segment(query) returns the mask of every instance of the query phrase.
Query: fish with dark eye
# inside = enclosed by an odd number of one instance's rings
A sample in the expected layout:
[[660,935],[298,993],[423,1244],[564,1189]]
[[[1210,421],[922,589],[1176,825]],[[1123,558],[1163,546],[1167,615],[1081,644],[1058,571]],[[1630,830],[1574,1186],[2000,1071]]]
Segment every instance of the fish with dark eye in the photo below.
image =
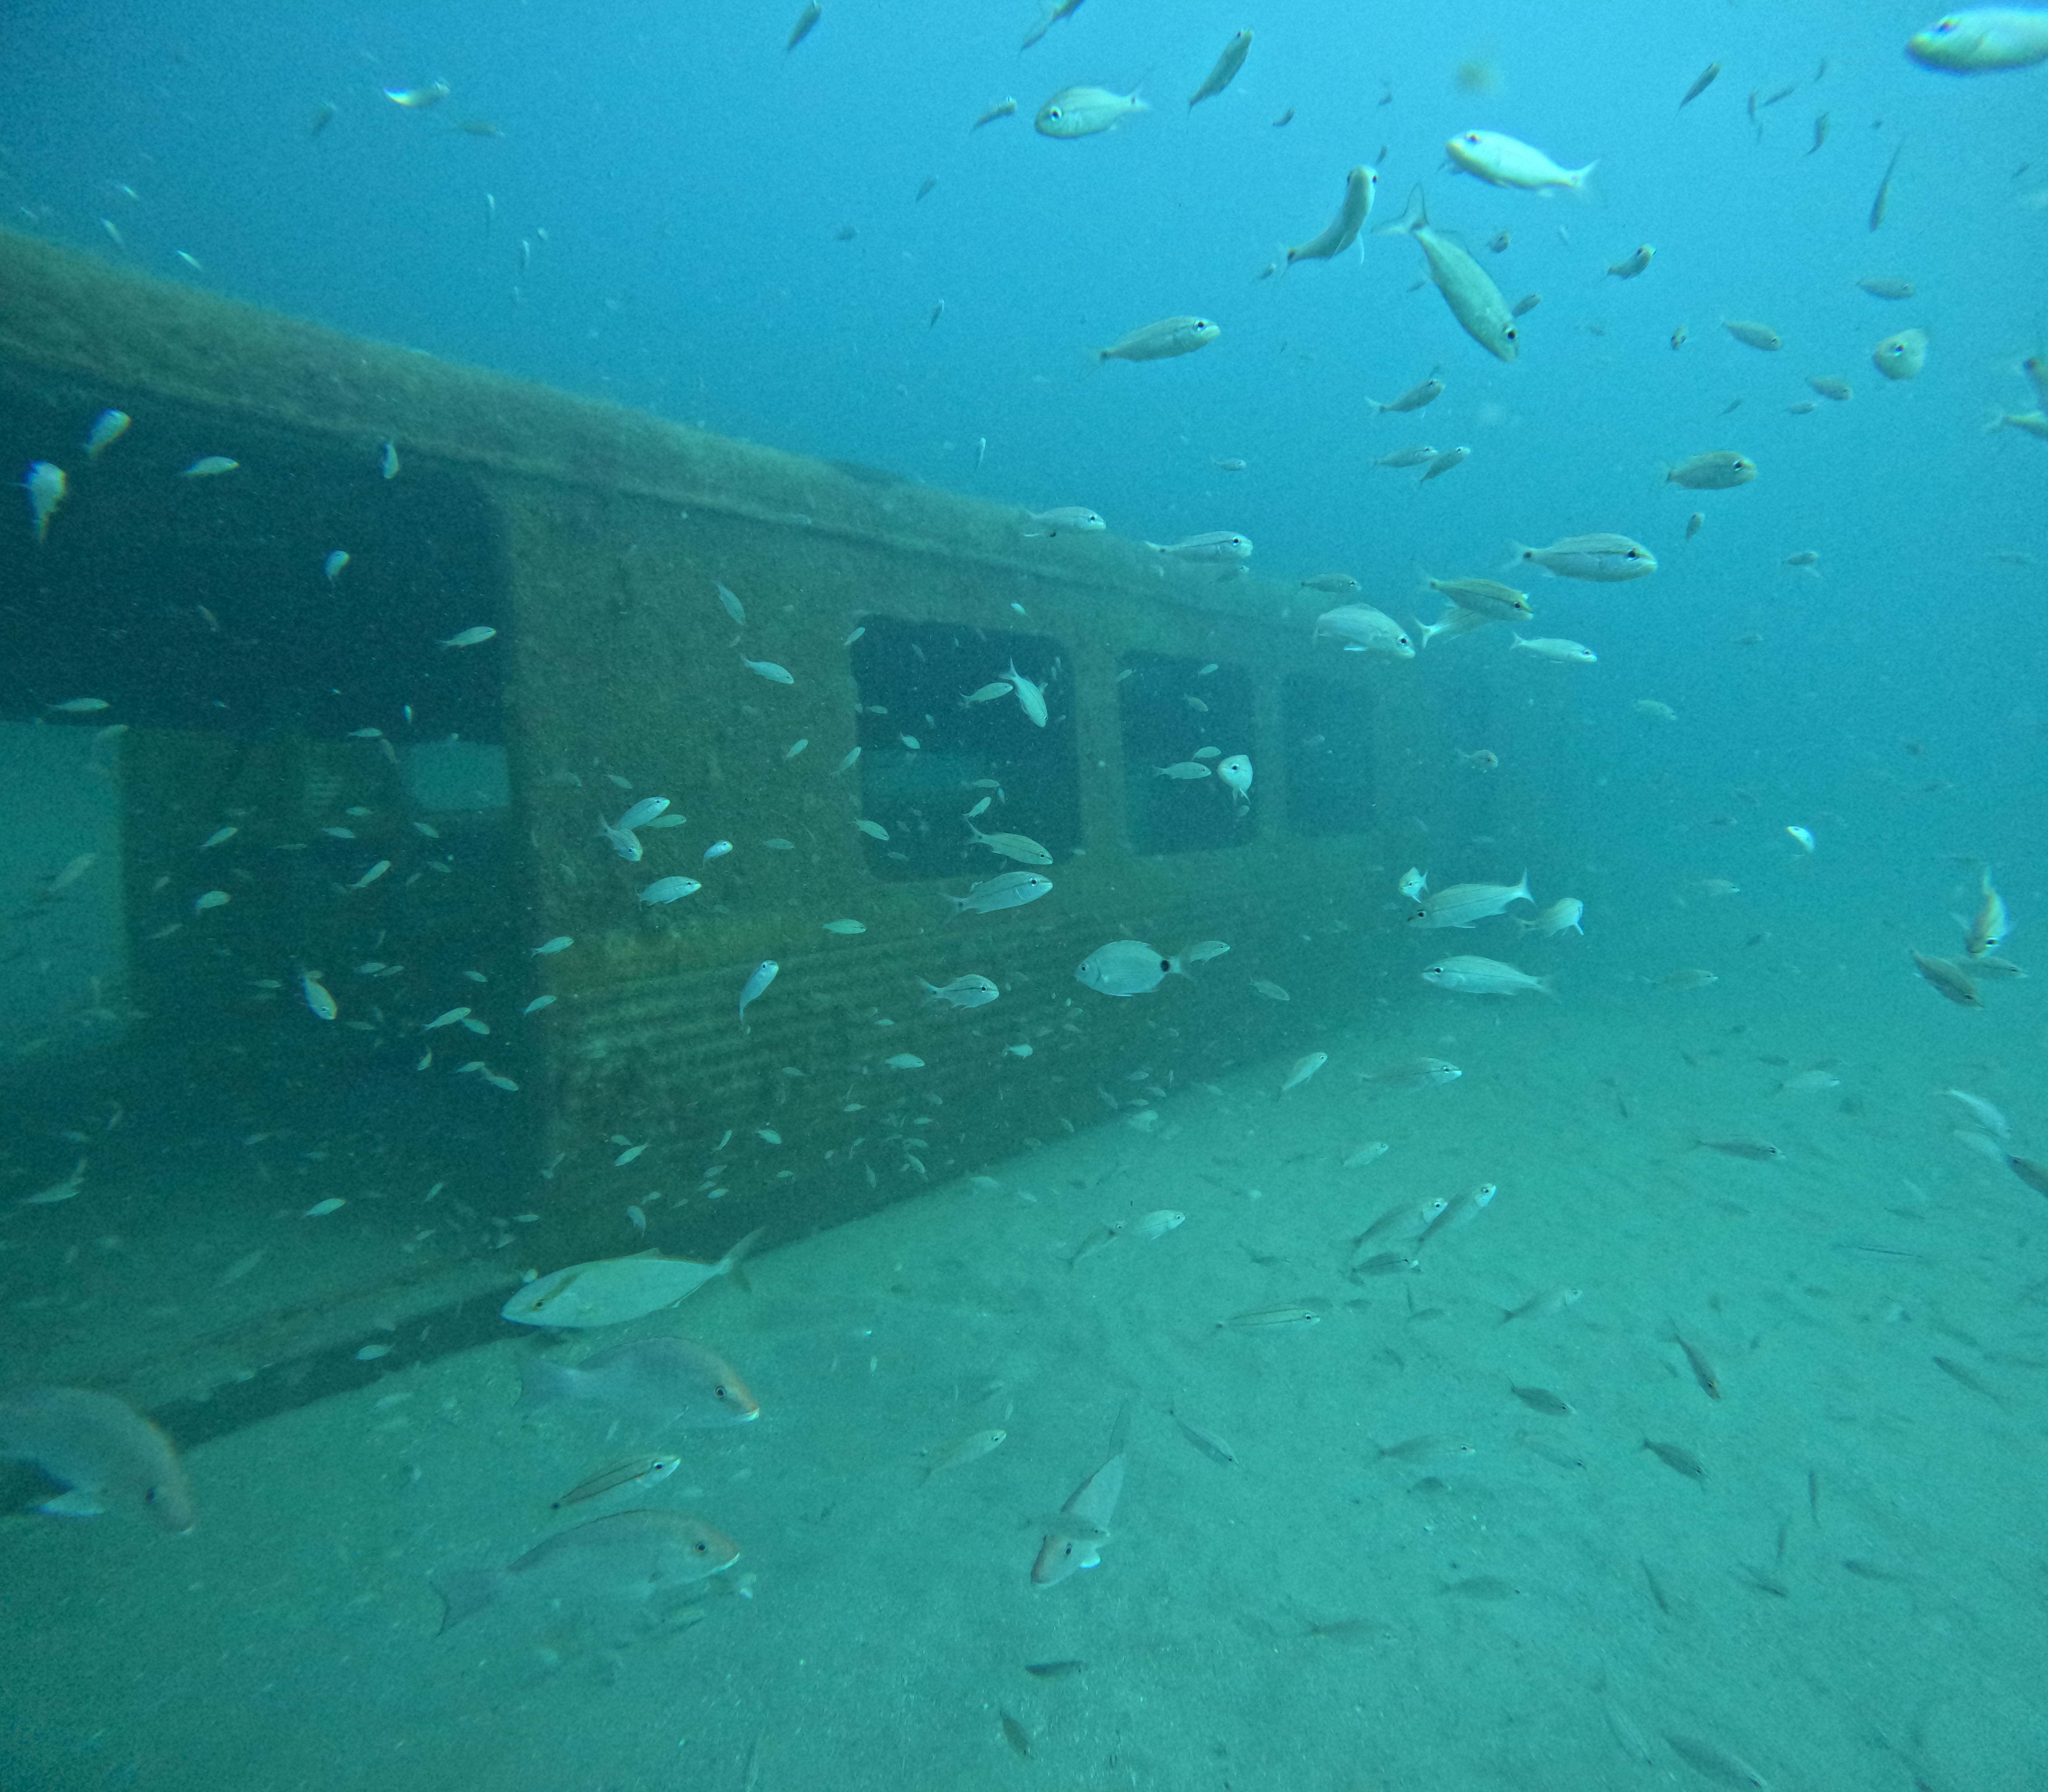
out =
[[1108,131],[1130,117],[1151,108],[1136,92],[1122,95],[1100,87],[1075,87],[1061,90],[1045,102],[1034,118],[1034,129],[1041,134],[1057,139],[1070,140]]
[[146,1519],[162,1530],[180,1534],[192,1530],[196,1519],[189,1484],[172,1442],[156,1425],[118,1399],[93,1390],[31,1384],[0,1394],[0,1458],[29,1463],[67,1487],[67,1491],[44,1501],[41,1511],[67,1517],[91,1516],[113,1511]]
[[1375,170],[1363,165],[1353,167],[1347,174],[1345,193],[1337,214],[1321,233],[1309,241],[1286,248],[1287,265],[1305,259],[1330,259],[1352,246],[1372,209],[1378,176]]
[[736,1544],[700,1519],[669,1510],[624,1511],[590,1521],[552,1537],[505,1568],[444,1570],[433,1578],[445,1607],[443,1634],[491,1605],[514,1608],[538,1619],[568,1607],[595,1612],[669,1600],[730,1567],[740,1554]]
[[1502,361],[1515,361],[1519,349],[1514,314],[1499,289],[1461,242],[1431,227],[1422,188],[1417,188],[1407,213],[1401,220],[1379,231],[1380,235],[1405,235],[1414,239],[1423,253],[1429,275],[1458,324],[1474,341]]
[[1666,483],[1693,490],[1728,490],[1751,483],[1758,476],[1758,464],[1736,450],[1720,450],[1696,454],[1666,471]]
[[1247,29],[1238,31],[1226,45],[1209,73],[1187,103],[1190,110],[1200,101],[1221,94],[1234,80],[1243,66],[1252,43],[1254,33]]

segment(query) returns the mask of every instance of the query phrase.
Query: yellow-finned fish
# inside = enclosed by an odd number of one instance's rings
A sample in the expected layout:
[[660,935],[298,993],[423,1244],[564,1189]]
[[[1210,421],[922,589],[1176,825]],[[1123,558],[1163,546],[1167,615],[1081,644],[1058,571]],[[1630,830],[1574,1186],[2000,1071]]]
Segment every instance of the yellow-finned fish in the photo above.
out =
[[1403,219],[1380,230],[1379,235],[1409,235],[1423,251],[1431,277],[1458,323],[1476,343],[1500,359],[1512,363],[1519,350],[1513,312],[1501,292],[1462,243],[1430,227],[1422,189],[1418,186]]

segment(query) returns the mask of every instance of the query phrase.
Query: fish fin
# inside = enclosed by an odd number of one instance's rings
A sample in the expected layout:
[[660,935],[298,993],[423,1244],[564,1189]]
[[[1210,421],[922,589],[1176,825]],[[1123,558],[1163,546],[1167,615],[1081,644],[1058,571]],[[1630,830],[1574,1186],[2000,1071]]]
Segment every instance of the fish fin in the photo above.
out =
[[1105,1460],[1111,1460],[1127,1453],[1132,1408],[1131,1400],[1127,1396],[1120,1406],[1113,1428]]
[[1554,976],[1547,976],[1532,979],[1533,986],[1540,992],[1553,1000],[1561,999],[1554,986]]
[[1429,222],[1423,188],[1419,183],[1413,190],[1407,208],[1400,219],[1375,229],[1375,235],[1413,235],[1418,229],[1427,227]]
[[742,1269],[743,1263],[765,1235],[766,1228],[756,1228],[741,1239],[725,1255],[716,1266],[717,1272],[729,1275],[744,1293],[751,1294],[751,1284]]
[[440,1634],[444,1634],[495,1601],[502,1572],[491,1568],[445,1570],[434,1577],[432,1584],[444,1603],[444,1613]]
[[1516,886],[1522,898],[1528,900],[1534,905],[1534,897],[1529,891],[1527,882],[1528,871],[1526,867]]
[[72,1518],[88,1518],[103,1515],[107,1509],[99,1495],[92,1490],[82,1488],[72,1488],[41,1503],[37,1510],[53,1516]]
[[522,1387],[515,1410],[529,1410],[573,1397],[574,1371],[567,1366],[535,1355],[521,1360]]

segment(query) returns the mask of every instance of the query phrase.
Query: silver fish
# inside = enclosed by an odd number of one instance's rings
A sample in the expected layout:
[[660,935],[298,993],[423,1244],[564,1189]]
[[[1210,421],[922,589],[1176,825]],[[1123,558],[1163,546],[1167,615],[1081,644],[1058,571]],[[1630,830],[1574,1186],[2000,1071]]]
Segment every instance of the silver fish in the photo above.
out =
[[999,999],[1001,992],[998,986],[985,976],[969,975],[956,978],[944,986],[937,986],[920,979],[921,985],[929,997],[956,1008],[968,1009],[985,1006]]
[[433,1581],[446,1606],[442,1633],[491,1605],[515,1606],[544,1614],[564,1606],[592,1609],[642,1604],[699,1584],[731,1565],[740,1553],[731,1540],[692,1515],[668,1511],[629,1511],[594,1519],[551,1538],[504,1569],[443,1570]]
[[1530,619],[1534,614],[1526,594],[1495,580],[1481,578],[1463,578],[1449,580],[1429,579],[1429,585],[1459,607],[1495,621],[1521,621]]
[[1413,659],[1415,650],[1413,641],[1394,619],[1371,606],[1350,603],[1324,613],[1317,619],[1312,640],[1329,636],[1363,651],[1380,653],[1402,659]]
[[1186,355],[1208,345],[1220,336],[1220,326],[1208,319],[1186,316],[1166,318],[1133,331],[1110,346],[1096,351],[1098,361],[1120,359],[1132,362],[1145,362]]
[[1383,401],[1367,398],[1376,413],[1406,413],[1424,408],[1441,396],[1445,389],[1445,383],[1440,379],[1431,378],[1405,391],[1393,400]]
[[1724,327],[1734,339],[1746,346],[1763,351],[1776,351],[1782,347],[1782,339],[1777,332],[1767,324],[1751,320],[1724,320]]
[[1192,562],[1214,562],[1244,560],[1251,557],[1254,545],[1247,537],[1232,531],[1216,531],[1191,536],[1173,544],[1164,545],[1148,541],[1144,545],[1155,553]]
[[1759,475],[1756,463],[1735,450],[1720,450],[1696,454],[1666,471],[1666,483],[1697,490],[1730,490],[1753,481]]
[[1595,533],[1562,538],[1542,549],[1512,544],[1518,563],[1538,567],[1552,576],[1603,583],[1623,582],[1655,572],[1659,564],[1650,549],[1627,537],[1609,533]]
[[[1109,1540],[1109,1527],[1125,1481],[1131,1407],[1127,1402],[1118,1414],[1104,1462],[1081,1483],[1061,1509],[1072,1522],[1048,1530],[1031,1571],[1031,1581],[1038,1586],[1055,1585],[1075,1573],[1099,1565],[1101,1549]],[[1088,1535],[1071,1534],[1086,1530]]]
[[1241,69],[1253,41],[1254,33],[1249,29],[1240,29],[1229,40],[1212,68],[1187,103],[1190,110],[1200,101],[1224,92]]
[[952,905],[952,913],[988,913],[1023,906],[1049,893],[1054,886],[1049,879],[1036,872],[1010,872],[972,886],[967,896],[945,895],[944,899]]
[[681,1458],[674,1455],[643,1455],[616,1464],[584,1479],[552,1504],[554,1509],[588,1502],[623,1488],[650,1487],[669,1477],[680,1464]]
[[1410,235],[1423,251],[1431,277],[1458,323],[1476,343],[1502,360],[1512,362],[1517,356],[1519,339],[1511,310],[1498,287],[1461,243],[1430,227],[1422,189],[1417,188],[1407,215],[1398,223],[1383,228],[1379,235]]
[[1119,95],[1100,87],[1075,87],[1061,89],[1042,104],[1034,119],[1034,128],[1041,135],[1069,141],[1109,130],[1133,114],[1151,108],[1138,94]]
[[715,1265],[664,1257],[654,1252],[576,1264],[541,1277],[517,1290],[501,1308],[501,1317],[518,1324],[577,1328],[622,1323],[677,1304],[716,1278],[735,1274],[766,1230],[758,1228],[739,1241]]
[[1515,886],[1476,883],[1451,886],[1426,895],[1409,921],[1409,925],[1419,929],[1472,927],[1477,921],[1502,914],[1516,901],[1533,902],[1525,873]]
[[1054,862],[1052,853],[1041,844],[1022,834],[1008,832],[986,833],[979,829],[970,819],[968,824],[972,844],[987,847],[999,855],[1022,864],[1050,865]]
[[643,1419],[660,1428],[716,1429],[748,1422],[758,1417],[760,1406],[732,1367],[706,1348],[681,1336],[644,1338],[614,1347],[573,1366],[533,1356],[522,1360],[522,1410],[564,1402],[590,1403]]
[[1511,995],[1530,990],[1554,996],[1550,978],[1533,976],[1502,962],[1472,956],[1458,956],[1445,959],[1423,969],[1421,976],[1440,987],[1478,995]]
[[1164,955],[1143,941],[1120,939],[1099,948],[1077,968],[1075,977],[1088,987],[1108,996],[1127,998],[1152,992],[1170,975],[1185,975],[1179,958]]
[[1347,174],[1345,194],[1337,214],[1319,235],[1302,244],[1286,248],[1286,263],[1311,258],[1330,259],[1352,246],[1371,211],[1376,188],[1377,171],[1367,165],[1354,166]]

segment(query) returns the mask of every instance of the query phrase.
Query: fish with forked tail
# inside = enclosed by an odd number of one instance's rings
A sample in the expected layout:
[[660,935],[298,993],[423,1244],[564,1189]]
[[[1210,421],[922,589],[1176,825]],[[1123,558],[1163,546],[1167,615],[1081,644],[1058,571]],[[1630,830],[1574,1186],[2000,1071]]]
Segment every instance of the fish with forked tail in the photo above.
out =
[[1125,1476],[1131,1409],[1127,1400],[1119,1412],[1104,1461],[1081,1483],[1062,1507],[1060,1517],[1049,1526],[1030,1573],[1034,1585],[1054,1586],[1078,1571],[1099,1565],[1102,1547],[1110,1540],[1109,1525],[1120,1495]]

